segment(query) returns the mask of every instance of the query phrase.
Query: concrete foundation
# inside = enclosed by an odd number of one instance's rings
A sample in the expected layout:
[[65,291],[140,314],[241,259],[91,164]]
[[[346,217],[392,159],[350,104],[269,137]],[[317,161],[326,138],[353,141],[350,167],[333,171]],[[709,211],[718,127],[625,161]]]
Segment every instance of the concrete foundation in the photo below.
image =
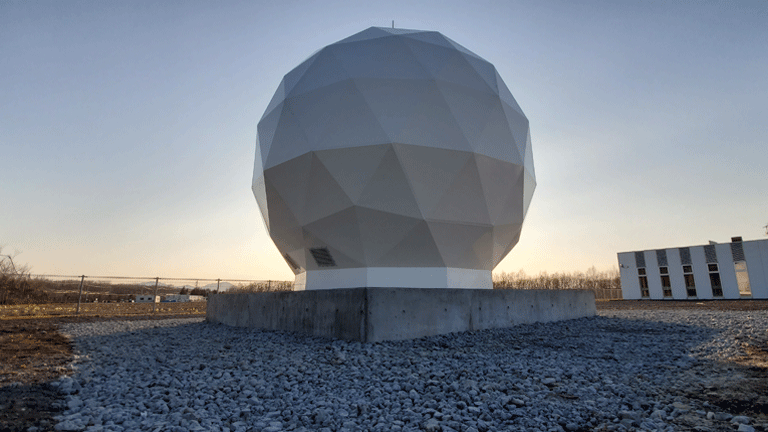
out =
[[498,290],[476,289],[367,288],[237,294],[217,294],[208,297],[206,321],[234,326],[305,333],[310,335],[368,342],[409,339],[464,331],[511,327],[518,324],[558,321],[592,316],[596,314],[594,292],[585,290]]

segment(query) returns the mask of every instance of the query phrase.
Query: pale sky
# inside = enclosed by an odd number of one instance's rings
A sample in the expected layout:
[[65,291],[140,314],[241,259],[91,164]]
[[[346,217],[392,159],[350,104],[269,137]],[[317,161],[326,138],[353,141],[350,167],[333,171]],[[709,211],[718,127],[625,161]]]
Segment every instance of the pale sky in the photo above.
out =
[[384,1],[2,1],[0,8],[0,243],[35,273],[250,279],[293,279],[292,274],[266,232],[251,191],[257,124],[284,74],[324,46],[374,25],[439,31],[493,63],[530,120],[537,186],[519,243],[495,271],[565,272],[617,267],[616,252],[701,244],[741,235],[745,240],[765,238],[768,210],[768,1]]

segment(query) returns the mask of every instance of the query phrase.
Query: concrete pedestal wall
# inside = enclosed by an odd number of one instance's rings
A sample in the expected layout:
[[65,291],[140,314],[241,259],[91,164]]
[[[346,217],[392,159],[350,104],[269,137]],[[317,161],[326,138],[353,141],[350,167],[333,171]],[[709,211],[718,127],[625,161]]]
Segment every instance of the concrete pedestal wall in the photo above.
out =
[[462,289],[386,288],[350,288],[342,289],[238,294],[220,294],[208,296],[206,321],[234,326],[305,333],[310,335],[368,342],[409,339],[464,331],[511,327],[518,324],[555,321],[593,316],[596,314],[594,292],[585,290],[508,290]]

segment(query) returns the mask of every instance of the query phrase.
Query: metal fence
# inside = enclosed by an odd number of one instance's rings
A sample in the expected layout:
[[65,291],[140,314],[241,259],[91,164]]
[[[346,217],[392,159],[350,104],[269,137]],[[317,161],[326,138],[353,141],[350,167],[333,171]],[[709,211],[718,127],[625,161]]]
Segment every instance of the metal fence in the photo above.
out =
[[5,274],[0,282],[0,315],[7,316],[106,314],[187,313],[202,313],[205,309],[204,301],[208,294],[229,291],[271,291],[292,289],[292,282],[285,281],[263,280],[150,277],[30,274],[17,274],[10,276]]

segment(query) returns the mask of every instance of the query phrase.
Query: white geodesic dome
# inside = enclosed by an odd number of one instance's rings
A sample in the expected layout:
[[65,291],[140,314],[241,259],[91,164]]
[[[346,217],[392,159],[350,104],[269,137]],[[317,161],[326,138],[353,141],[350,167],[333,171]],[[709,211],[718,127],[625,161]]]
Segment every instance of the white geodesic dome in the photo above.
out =
[[438,32],[382,28],[371,28],[321,49],[285,75],[259,123],[253,191],[272,239],[296,275],[296,289],[363,287],[491,287],[491,271],[516,244],[535,186],[535,180],[528,121],[493,65]]

